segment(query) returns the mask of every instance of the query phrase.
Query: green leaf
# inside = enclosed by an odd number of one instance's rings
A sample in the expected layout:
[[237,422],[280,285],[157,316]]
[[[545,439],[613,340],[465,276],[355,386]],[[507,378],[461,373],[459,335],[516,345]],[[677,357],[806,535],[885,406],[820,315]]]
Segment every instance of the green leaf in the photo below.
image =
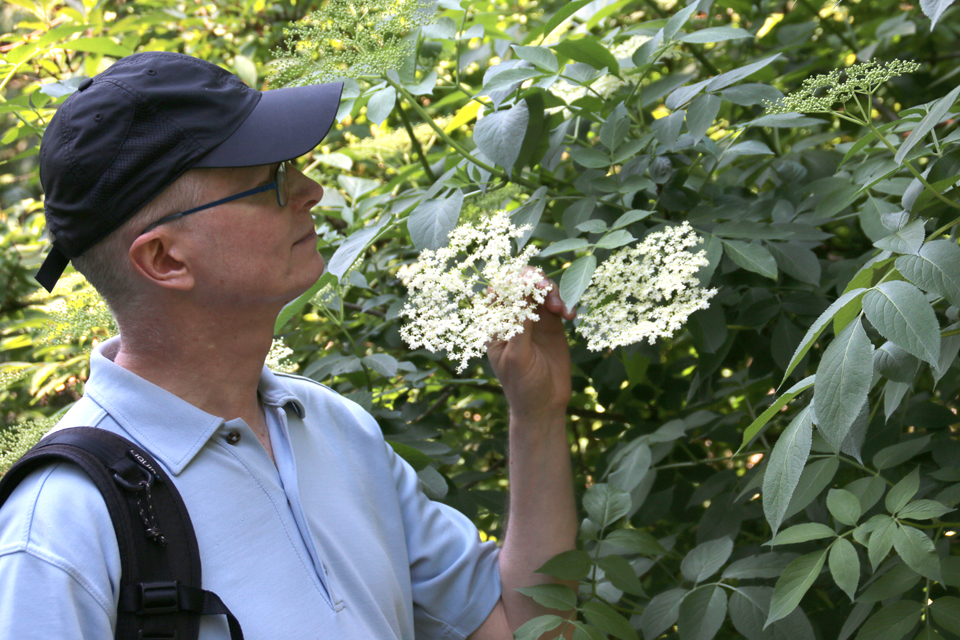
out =
[[464,201],[464,196],[461,190],[456,190],[449,198],[432,199],[421,202],[410,214],[407,220],[407,224],[411,239],[418,250],[429,249],[434,251],[446,246],[449,240],[449,235],[457,225]]
[[815,376],[808,376],[794,385],[784,393],[769,407],[749,425],[745,431],[741,445],[740,450],[747,446],[749,443],[769,421],[775,415],[794,398],[799,394],[814,385],[815,381]]
[[821,266],[819,260],[812,250],[797,245],[789,242],[780,243],[771,242],[766,245],[775,258],[778,265],[784,272],[802,282],[818,286],[820,281],[821,273]]
[[372,226],[364,228],[351,234],[340,246],[332,257],[327,267],[327,271],[335,276],[338,282],[342,282],[342,278],[359,257],[376,238],[382,229],[390,220],[391,216],[385,215],[380,221]]
[[643,634],[646,640],[653,640],[658,637],[677,622],[682,602],[689,592],[684,589],[673,589],[654,596],[645,608],[640,621]]
[[727,87],[743,79],[764,68],[780,57],[780,53],[774,55],[722,74],[715,76],[706,87],[706,92],[713,92]]
[[589,246],[589,244],[585,239],[579,238],[569,238],[554,243],[539,253],[539,257],[545,257],[569,251],[575,251]]
[[695,3],[676,12],[668,21],[663,30],[663,39],[667,41],[674,39],[675,36],[695,12],[698,5]]
[[902,600],[880,608],[878,612],[869,618],[856,636],[856,640],[903,640],[914,627],[921,617],[922,607],[918,602]]
[[791,613],[797,606],[819,575],[823,567],[827,554],[826,550],[821,550],[800,557],[795,560],[786,568],[776,584],[771,602],[769,615],[765,627]]
[[[789,563],[797,557],[793,553],[767,553],[747,556],[732,563],[725,569],[722,575],[722,579],[778,578]],[[764,611],[764,620],[767,615]]]
[[606,577],[611,583],[615,587],[625,592],[633,595],[644,596],[646,595],[635,570],[629,562],[619,555],[610,555],[603,558],[599,561],[598,566],[603,570]]
[[905,278],[924,290],[940,295],[952,305],[960,307],[960,248],[953,242],[946,240],[937,240],[923,245],[918,255],[901,256],[896,261],[896,267]]
[[646,218],[653,214],[653,211],[639,210],[630,210],[620,216],[610,227],[611,230],[622,228]]
[[956,510],[934,500],[924,499],[920,499],[909,503],[900,510],[897,515],[902,519],[925,520],[939,518],[947,513]]
[[571,623],[574,627],[573,640],[608,640],[608,636],[595,627],[586,624],[578,621],[574,621]]
[[489,95],[509,88],[516,84],[535,77],[542,75],[542,72],[533,69],[525,68],[514,68],[510,69],[506,69],[494,75],[484,85],[481,91],[484,95]]
[[828,493],[826,503],[829,511],[837,521],[855,527],[861,515],[861,507],[860,502],[856,496],[850,492],[843,489],[831,489]]
[[600,527],[603,528],[615,522],[627,514],[631,505],[630,494],[607,483],[599,483],[590,487],[583,496],[583,505],[590,519]]
[[588,168],[606,168],[613,164],[612,160],[607,153],[597,148],[589,147],[573,146],[569,152],[571,158],[576,162]]
[[893,539],[895,531],[895,521],[888,517],[877,525],[871,533],[868,545],[868,556],[874,572],[879,565],[888,555],[893,545]]
[[364,364],[378,373],[383,376],[389,378],[396,376],[398,367],[398,362],[394,357],[387,354],[373,354],[360,359]]
[[541,584],[528,587],[516,588],[517,591],[532,598],[539,604],[550,609],[565,611],[576,609],[577,596],[575,592],[566,585],[554,584]]
[[915,468],[912,472],[908,474],[890,489],[885,499],[885,507],[890,514],[895,515],[910,501],[919,489],[920,483],[919,468]]
[[835,450],[839,451],[866,399],[872,383],[873,359],[873,346],[866,334],[861,321],[857,320],[846,327],[825,350],[817,371],[817,376],[814,388],[814,403],[816,408],[819,431]]
[[865,401],[863,405],[841,446],[840,451],[849,455],[858,460],[862,465],[861,451],[866,438],[870,417],[870,409],[869,402]]
[[707,131],[713,123],[719,112],[721,104],[721,100],[718,96],[711,94],[705,94],[697,97],[690,105],[687,110],[686,119],[688,129],[694,142],[698,142],[705,136]]
[[474,128],[474,140],[483,154],[508,171],[512,169],[519,155],[529,121],[529,111],[525,101],[520,101],[507,110],[489,113],[478,121]]
[[433,460],[427,455],[414,447],[401,443],[387,440],[386,441],[400,457],[409,464],[418,472],[430,465]]
[[[841,166],[853,157],[859,157],[858,155],[863,148],[869,144],[877,140],[877,136],[872,131],[868,131],[853,145],[847,151],[840,163]],[[882,134],[897,124],[897,122],[888,122],[876,128]]]
[[767,463],[763,483],[763,508],[767,520],[775,535],[782,522],[809,455],[812,439],[812,410],[809,404],[797,414],[777,441]]
[[580,580],[588,574],[592,566],[591,557],[583,550],[572,550],[556,555],[535,571],[565,580]]
[[727,613],[727,597],[724,589],[718,586],[707,586],[691,591],[684,599],[680,606],[680,614],[678,622],[678,629],[681,640],[711,640],[719,630],[722,625]]
[[62,43],[60,47],[66,50],[101,54],[116,58],[122,58],[133,54],[132,50],[119,44],[112,39],[107,37],[86,37]]
[[703,44],[704,43],[712,43],[737,39],[752,38],[755,36],[745,29],[734,28],[725,26],[720,27],[711,27],[699,30],[692,33],[681,35],[677,40],[682,42]]
[[838,538],[830,548],[828,563],[831,574],[838,587],[847,594],[851,601],[855,600],[860,573],[860,565],[859,558],[853,544],[844,538]]
[[396,104],[397,95],[395,87],[390,86],[385,86],[384,88],[376,92],[370,99],[367,104],[367,118],[374,124],[379,127],[383,121],[387,119],[394,108]]
[[546,47],[538,46],[531,46],[511,45],[519,58],[533,64],[540,69],[552,73],[557,73],[559,70],[559,66],[556,56],[553,51]]
[[931,435],[923,436],[922,437],[896,444],[882,449],[874,456],[873,463],[876,468],[880,470],[894,467],[905,462],[921,452],[930,443]]
[[525,42],[530,42],[535,38],[542,35],[544,38],[548,35],[557,27],[580,9],[593,0],[576,0],[576,1],[563,5],[557,12],[552,15],[542,29],[538,28],[532,31]]
[[770,544],[774,546],[788,544],[795,544],[823,538],[836,537],[837,534],[829,526],[819,523],[801,523],[788,528],[778,534]]
[[819,495],[831,483],[839,465],[839,460],[836,456],[809,463],[801,475],[800,479],[784,518],[788,518],[802,510]]
[[610,484],[626,492],[631,492],[641,481],[650,469],[652,458],[650,446],[638,439],[627,445],[626,453],[618,458],[612,466],[612,471],[609,476]]
[[725,537],[706,542],[692,549],[684,558],[681,563],[681,572],[688,581],[698,584],[718,571],[729,558],[733,549],[733,540],[728,537]]
[[627,140],[631,124],[627,111],[622,102],[615,107],[601,127],[600,132],[600,139],[603,145],[612,153]]
[[566,620],[564,618],[554,615],[538,616],[525,623],[515,631],[513,636],[514,640],[538,640],[544,634],[556,628]]
[[894,548],[904,562],[912,569],[923,576],[942,583],[939,558],[932,540],[922,531],[913,527],[898,524],[894,536]]
[[651,556],[662,555],[668,553],[659,542],[650,534],[645,531],[633,529],[616,529],[608,534],[603,540],[604,544],[610,544],[623,549],[627,552]]
[[733,240],[722,240],[726,253],[738,266],[772,279],[777,280],[777,262],[767,249],[760,245]]
[[679,137],[681,128],[684,121],[686,112],[683,110],[678,110],[667,116],[655,120],[650,126],[651,131],[660,143],[668,148],[672,148],[676,143]]
[[957,86],[948,94],[933,104],[929,111],[900,146],[894,159],[897,164],[902,164],[908,153],[936,126],[952,107],[960,94],[960,86]]
[[554,50],[573,60],[587,64],[598,70],[607,69],[610,74],[619,76],[620,70],[618,62],[611,52],[596,38],[596,37],[589,36],[575,39],[567,38],[552,46]]
[[611,607],[599,601],[593,600],[582,605],[581,610],[587,621],[595,626],[605,633],[612,635],[621,640],[638,640],[637,634],[627,619]]
[[956,635],[960,635],[960,598],[953,596],[943,596],[935,600],[931,603],[930,608],[934,621],[948,631]]
[[754,83],[747,83],[726,88],[721,91],[722,98],[741,106],[749,106],[760,105],[767,101],[775,102],[785,96],[777,89],[766,84]]
[[940,328],[933,310],[921,291],[911,284],[901,281],[884,282],[866,293],[863,300],[863,312],[880,334],[910,353],[936,367],[940,352]]
[[625,230],[620,229],[606,233],[596,244],[596,247],[602,249],[614,249],[630,243],[635,240],[634,236]]
[[920,218],[907,224],[892,234],[874,242],[874,246],[878,248],[891,251],[902,254],[914,254],[921,248],[925,235],[924,222]]
[[595,256],[591,254],[577,258],[564,272],[560,281],[560,294],[567,308],[573,308],[577,303],[590,283],[598,262]]
[[874,352],[874,363],[878,372],[890,380],[909,384],[913,382],[920,365],[919,360],[889,340]]

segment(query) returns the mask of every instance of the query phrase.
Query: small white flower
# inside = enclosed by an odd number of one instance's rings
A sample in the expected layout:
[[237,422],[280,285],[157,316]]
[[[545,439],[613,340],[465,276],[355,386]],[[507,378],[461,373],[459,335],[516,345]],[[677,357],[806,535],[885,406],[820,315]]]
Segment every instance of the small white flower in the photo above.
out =
[[659,337],[672,337],[683,325],[691,313],[709,306],[708,302],[718,290],[700,288],[696,275],[699,269],[708,264],[705,251],[694,253],[685,250],[700,243],[701,239],[685,221],[681,225],[650,234],[637,246],[622,249],[603,262],[594,272],[590,286],[579,301],[581,305],[590,308],[581,318],[577,331],[588,340],[588,349],[596,351],[648,340],[652,344]]
[[280,372],[291,373],[297,370],[297,365],[286,359],[295,352],[287,346],[282,339],[274,339],[269,352],[266,358],[265,364],[269,369]]
[[400,314],[409,320],[401,329],[401,337],[413,348],[422,347],[434,352],[445,351],[450,359],[458,363],[458,372],[462,372],[470,359],[483,355],[487,343],[493,339],[506,340],[522,332],[524,320],[539,320],[535,310],[544,300],[548,292],[535,286],[542,279],[538,272],[524,269],[538,250],[530,244],[517,257],[511,257],[511,241],[529,231],[529,226],[518,228],[512,224],[506,212],[501,211],[473,223],[459,226],[451,233],[448,246],[439,249],[422,251],[417,262],[400,268],[398,275],[409,290],[409,299]]

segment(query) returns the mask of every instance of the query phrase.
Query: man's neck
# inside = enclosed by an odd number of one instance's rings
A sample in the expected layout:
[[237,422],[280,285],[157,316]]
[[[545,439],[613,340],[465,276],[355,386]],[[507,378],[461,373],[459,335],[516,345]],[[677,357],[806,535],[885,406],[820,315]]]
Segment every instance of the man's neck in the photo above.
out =
[[121,344],[115,363],[166,390],[202,410],[227,420],[242,418],[263,441],[266,434],[266,427],[259,405],[257,390],[263,364],[272,342],[272,321],[266,312],[259,320],[251,314],[211,314],[191,317],[168,317],[165,322],[156,324],[156,331],[121,331]]

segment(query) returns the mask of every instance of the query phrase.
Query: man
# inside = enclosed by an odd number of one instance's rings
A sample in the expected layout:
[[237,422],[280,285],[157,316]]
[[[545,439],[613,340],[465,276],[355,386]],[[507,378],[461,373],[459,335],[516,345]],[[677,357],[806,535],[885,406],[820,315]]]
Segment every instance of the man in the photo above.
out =
[[[199,541],[205,588],[218,594],[238,618],[247,638],[508,638],[524,621],[546,612],[514,589],[549,580],[534,571],[555,554],[573,548],[576,531],[564,413],[570,395],[570,364],[561,317],[571,318],[554,289],[540,309],[541,319],[512,341],[492,344],[488,354],[510,404],[510,524],[502,550],[479,542],[475,527],[457,511],[425,499],[412,469],[391,451],[371,416],[322,385],[300,377],[273,373],[263,367],[278,311],[317,280],[323,270],[310,211],[322,198],[322,188],[286,162],[314,148],[332,126],[339,102],[340,84],[257,92],[216,66],[179,54],[151,52],[127,57],[81,87],[57,112],[44,137],[40,157],[48,223],[55,245],[37,279],[50,288],[69,260],[102,292],[116,318],[121,334],[95,349],[84,395],[57,427],[88,425],[106,429],[138,442],[164,466],[184,499]],[[51,466],[26,478],[0,511],[0,638],[109,638],[114,634],[120,566],[116,537],[99,491],[80,471],[66,464]],[[224,618],[205,616],[200,638],[229,638]]]

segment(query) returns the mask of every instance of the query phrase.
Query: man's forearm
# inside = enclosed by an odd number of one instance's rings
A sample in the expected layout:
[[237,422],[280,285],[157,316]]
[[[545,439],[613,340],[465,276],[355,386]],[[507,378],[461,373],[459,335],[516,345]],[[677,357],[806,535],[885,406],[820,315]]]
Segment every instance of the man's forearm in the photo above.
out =
[[[565,414],[554,411],[546,415],[522,416],[511,412],[509,435],[509,460],[510,498],[507,531],[499,562],[502,585],[502,599],[508,624],[514,630],[529,619],[550,612],[514,589],[559,580],[534,572],[554,556],[575,547],[577,524]],[[573,589],[576,583],[568,583]]]

